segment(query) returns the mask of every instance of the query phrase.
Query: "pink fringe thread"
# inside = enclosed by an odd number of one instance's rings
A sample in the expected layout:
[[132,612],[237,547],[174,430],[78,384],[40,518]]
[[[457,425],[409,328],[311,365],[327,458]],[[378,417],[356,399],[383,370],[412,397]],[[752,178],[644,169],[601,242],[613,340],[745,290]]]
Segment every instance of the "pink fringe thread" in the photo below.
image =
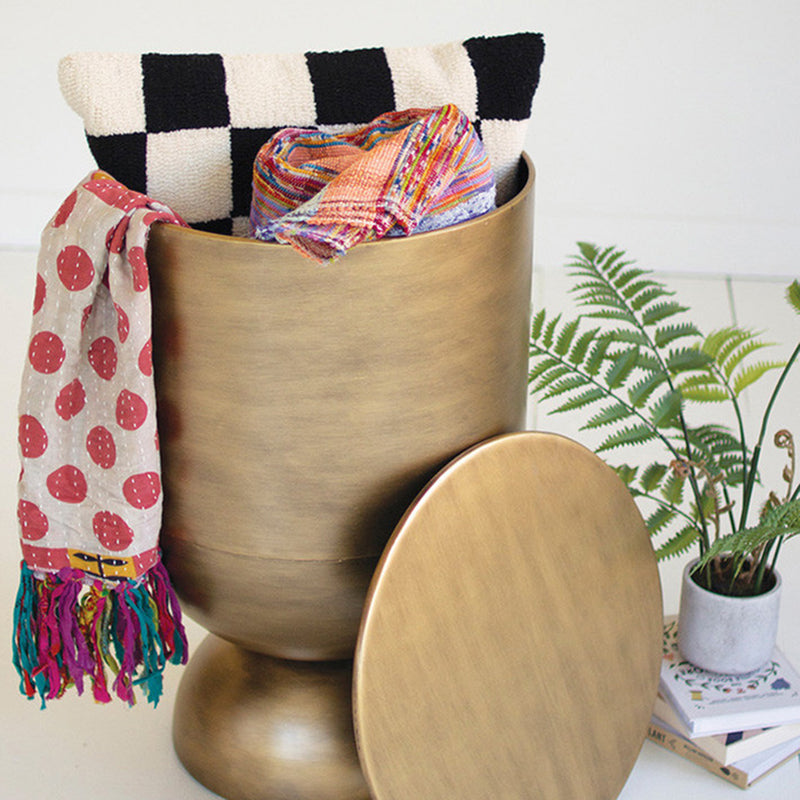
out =
[[166,571],[160,562],[138,581],[123,581],[111,584],[96,580],[87,583],[84,572],[68,568],[53,574],[36,575],[23,561],[14,617],[13,661],[20,676],[20,691],[31,699],[39,694],[44,708],[47,701],[61,697],[71,685],[82,695],[88,678],[95,701],[105,704],[113,699],[108,686],[106,667],[115,675],[111,689],[117,697],[130,705],[136,702],[135,687],[139,686],[149,702],[157,705],[162,693],[162,674],[167,663],[185,664],[188,658],[188,647],[179,604]]

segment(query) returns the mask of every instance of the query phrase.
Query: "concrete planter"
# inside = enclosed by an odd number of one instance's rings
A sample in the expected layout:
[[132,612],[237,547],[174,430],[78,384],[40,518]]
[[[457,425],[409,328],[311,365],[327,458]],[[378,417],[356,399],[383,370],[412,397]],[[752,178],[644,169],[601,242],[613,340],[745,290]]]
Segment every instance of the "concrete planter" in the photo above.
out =
[[761,668],[770,658],[776,643],[781,590],[780,574],[775,574],[776,582],[772,589],[761,595],[750,597],[732,597],[714,593],[699,586],[690,575],[696,560],[688,564],[683,573],[679,618],[678,642],[681,655],[695,665],[713,672],[725,674],[744,674]]

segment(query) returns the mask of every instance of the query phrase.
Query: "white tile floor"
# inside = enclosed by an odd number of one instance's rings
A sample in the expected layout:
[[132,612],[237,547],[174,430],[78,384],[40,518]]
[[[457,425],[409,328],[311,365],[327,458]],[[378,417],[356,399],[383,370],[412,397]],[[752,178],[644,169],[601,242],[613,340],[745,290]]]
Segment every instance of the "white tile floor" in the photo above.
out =
[[[76,800],[90,797],[107,800],[205,800],[215,797],[185,773],[172,752],[170,732],[171,712],[181,669],[172,667],[167,673],[165,695],[156,711],[143,703],[131,710],[116,704],[98,707],[86,698],[66,697],[42,711],[17,693],[17,678],[10,661],[10,650],[0,651],[0,800],[34,800],[42,797]],[[18,553],[15,513],[18,466],[16,448],[16,404],[31,309],[35,252],[0,250],[0,345],[2,352],[0,375],[0,519],[3,532],[0,545],[0,638],[10,643],[13,604],[16,590]],[[683,302],[702,312],[698,316],[709,329],[733,321],[769,331],[769,337],[778,342],[796,341],[800,332],[800,318],[790,312],[781,297],[786,280],[685,276],[665,277]],[[620,797],[624,800],[694,799],[713,800],[737,797],[738,789],[646,741],[634,769]],[[778,643],[799,667],[800,657],[800,543],[788,543],[782,555],[785,595]],[[800,797],[800,769],[795,759],[748,790],[749,800]],[[534,303],[552,308],[568,303],[565,278],[560,269],[536,270]],[[800,367],[785,388],[783,399],[773,414],[775,423],[792,428],[800,438]],[[541,409],[532,409],[531,421],[536,427],[561,432],[583,441],[575,420],[546,415]],[[665,612],[676,612],[681,562],[661,565]],[[198,644],[204,633],[198,626],[189,624],[190,644]],[[780,469],[779,461],[764,459],[765,471]],[[776,355],[788,355],[786,347],[776,349]]]

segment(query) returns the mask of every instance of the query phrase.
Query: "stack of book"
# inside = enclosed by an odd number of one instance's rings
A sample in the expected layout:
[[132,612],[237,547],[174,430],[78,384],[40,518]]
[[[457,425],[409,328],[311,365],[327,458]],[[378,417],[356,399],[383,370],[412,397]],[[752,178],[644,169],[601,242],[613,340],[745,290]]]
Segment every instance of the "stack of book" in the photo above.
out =
[[664,643],[659,692],[648,733],[650,739],[742,788],[746,788],[760,778],[800,754],[800,676],[777,648],[774,652],[772,660],[760,670],[741,676],[715,674],[695,667],[682,658],[677,648],[677,617],[666,617],[664,625]]

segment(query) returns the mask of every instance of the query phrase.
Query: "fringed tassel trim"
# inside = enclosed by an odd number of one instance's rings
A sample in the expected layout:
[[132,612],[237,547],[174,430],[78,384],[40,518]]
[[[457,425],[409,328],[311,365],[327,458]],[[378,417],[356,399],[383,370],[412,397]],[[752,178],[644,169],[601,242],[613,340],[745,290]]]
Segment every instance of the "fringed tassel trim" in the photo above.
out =
[[[134,687],[139,686],[148,701],[157,705],[162,693],[162,673],[167,663],[184,664],[188,657],[188,648],[179,605],[166,571],[160,562],[138,580],[110,584],[99,581],[87,583],[84,572],[67,568],[56,573],[35,574],[23,561],[14,615],[13,662],[20,676],[20,691],[31,699],[38,694],[44,709],[46,701],[60,697],[72,685],[82,695],[86,679],[90,682],[94,699],[104,704],[112,700],[112,693],[132,706],[136,701]],[[114,677],[109,689],[107,667]]]

